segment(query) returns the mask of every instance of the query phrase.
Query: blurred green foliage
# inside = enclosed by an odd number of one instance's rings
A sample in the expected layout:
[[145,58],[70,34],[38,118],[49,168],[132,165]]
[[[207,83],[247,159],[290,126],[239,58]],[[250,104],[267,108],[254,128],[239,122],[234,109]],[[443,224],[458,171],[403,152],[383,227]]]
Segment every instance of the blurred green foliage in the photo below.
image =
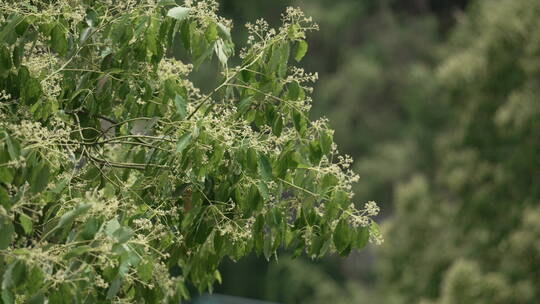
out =
[[[315,90],[315,114],[327,116],[336,131],[335,138],[342,150],[355,158],[356,170],[363,177],[355,190],[360,200],[374,199],[381,202],[386,217],[384,226],[385,244],[372,255],[357,255],[345,261],[331,259],[315,264],[306,260],[281,260],[267,270],[252,261],[244,271],[261,272],[259,279],[250,278],[247,286],[264,285],[251,293],[237,286],[224,285],[222,290],[289,303],[465,303],[538,303],[540,299],[540,116],[540,15],[540,2],[534,0],[420,1],[317,1],[293,2],[302,7],[320,23],[321,31],[311,39],[306,69],[321,72],[321,79]],[[223,6],[233,14],[244,14],[251,17],[266,13],[277,17],[276,9],[292,2],[278,1],[261,9],[252,3],[244,12],[239,7],[245,2],[229,0]],[[238,277],[241,268],[229,266],[229,276]]]
[[417,176],[401,184],[396,193],[395,212],[386,225],[386,245],[381,249],[378,263],[382,290],[395,292],[397,303],[417,302],[425,298],[437,303],[537,303],[540,299],[540,263],[540,208],[540,102],[540,36],[536,30],[540,25],[540,1],[478,1],[471,6],[443,48],[443,59],[435,71],[434,77],[442,86],[443,97],[440,101],[448,106],[449,111],[445,115],[446,127],[434,137],[435,158],[431,166],[436,169],[432,178],[420,171]]

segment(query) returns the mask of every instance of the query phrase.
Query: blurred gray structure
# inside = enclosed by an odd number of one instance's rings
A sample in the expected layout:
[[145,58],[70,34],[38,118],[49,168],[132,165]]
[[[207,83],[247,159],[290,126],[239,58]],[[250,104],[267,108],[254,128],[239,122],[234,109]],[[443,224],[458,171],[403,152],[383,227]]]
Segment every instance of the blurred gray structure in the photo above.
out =
[[215,294],[205,294],[195,299],[190,303],[195,304],[279,304],[275,302],[262,301],[258,300],[245,298],[225,295]]

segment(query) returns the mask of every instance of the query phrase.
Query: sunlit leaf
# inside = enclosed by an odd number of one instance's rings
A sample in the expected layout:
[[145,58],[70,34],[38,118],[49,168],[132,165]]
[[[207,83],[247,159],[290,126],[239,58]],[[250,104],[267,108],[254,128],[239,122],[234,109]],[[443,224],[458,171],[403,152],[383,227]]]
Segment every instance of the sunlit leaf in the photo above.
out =
[[167,13],[167,16],[171,17],[179,21],[181,21],[185,19],[189,16],[190,8],[183,7],[179,6],[180,7],[175,7],[170,9]]

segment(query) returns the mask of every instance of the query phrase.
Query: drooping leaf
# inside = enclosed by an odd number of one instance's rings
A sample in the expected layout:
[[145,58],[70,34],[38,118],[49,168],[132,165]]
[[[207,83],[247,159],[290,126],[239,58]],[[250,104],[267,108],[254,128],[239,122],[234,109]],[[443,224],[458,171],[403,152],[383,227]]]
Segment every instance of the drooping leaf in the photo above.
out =
[[68,47],[68,42],[66,38],[66,35],[65,30],[62,25],[58,24],[52,29],[51,34],[51,38],[50,42],[53,49],[61,55],[63,56],[67,53]]
[[180,118],[183,119],[186,117],[187,113],[187,104],[186,100],[181,96],[182,95],[176,94],[174,101],[175,101],[176,111],[178,115],[179,113]]
[[50,174],[49,168],[47,164],[43,164],[37,168],[33,170],[30,182],[31,189],[30,187],[31,192],[35,194],[43,191],[47,186],[49,182]]
[[0,215],[0,250],[4,250],[4,249],[8,248],[12,241],[14,232],[14,227],[12,222],[8,217]]
[[338,222],[333,234],[333,238],[334,244],[338,252],[341,254],[349,250],[350,250],[351,241],[351,231],[348,224],[346,220],[342,219]]
[[270,193],[268,187],[266,183],[262,181],[260,181],[257,185],[259,192],[264,199],[269,199],[270,195]]
[[363,248],[368,244],[370,231],[369,233],[369,227],[359,227],[356,232],[356,233],[354,241],[354,247],[358,249],[362,249]]
[[295,110],[293,113],[293,121],[295,128],[300,135],[304,135],[307,129],[307,121],[303,114],[300,112]]
[[15,33],[15,28],[24,21],[24,17],[17,14],[13,14],[8,21],[8,22],[0,32],[0,42],[6,42],[9,44],[13,43],[16,38]]
[[218,34],[219,32],[220,36],[226,40],[230,41],[231,39],[231,33],[229,28],[220,22],[218,22],[217,24],[218,30]]
[[298,100],[300,95],[300,91],[301,89],[298,83],[299,82],[294,81],[288,85],[288,97],[292,100]]
[[176,152],[178,153],[182,153],[187,146],[188,146],[191,141],[192,137],[192,133],[190,132],[186,132],[186,133],[182,135],[179,139],[177,143]]
[[320,139],[319,141],[322,153],[324,154],[322,155],[327,155],[330,153],[332,145],[333,142],[332,137],[329,131],[321,131]]
[[239,101],[237,105],[237,109],[238,113],[242,115],[245,113],[246,113],[250,106],[251,105],[253,96],[249,95],[251,96],[248,96]]
[[215,23],[210,23],[205,31],[205,36],[206,40],[210,43],[214,43],[216,40],[218,36],[218,31],[217,26]]
[[11,70],[12,64],[11,55],[9,51],[4,45],[0,45],[0,77],[4,77],[8,75],[10,68]]
[[283,120],[280,114],[278,116],[275,120],[272,127],[272,131],[274,135],[279,137],[281,135],[283,128]]
[[83,214],[91,208],[91,204],[87,203],[81,203],[78,205],[73,209],[63,214],[55,228],[56,229],[60,229],[70,224],[79,216]]
[[191,52],[191,34],[193,30],[194,26],[194,23],[190,22],[188,21],[190,20],[187,20],[183,22],[180,30],[180,37],[185,49],[189,52]]
[[251,147],[247,149],[246,154],[246,162],[248,171],[249,171],[252,173],[256,173],[257,171],[258,166],[257,153],[255,149]]
[[273,177],[272,172],[272,167],[269,158],[264,154],[259,152],[257,161],[259,172],[259,173],[263,179],[267,181],[272,180]]
[[41,304],[45,303],[45,295],[41,292],[36,294],[32,296],[31,296],[27,303],[30,304]]
[[32,220],[28,215],[24,214],[20,214],[20,217],[19,217],[21,225],[23,228],[24,232],[28,235],[32,234],[33,230],[33,224]]
[[8,152],[12,160],[16,160],[19,158],[20,154],[20,150],[21,150],[19,142],[15,139],[13,139],[10,135],[6,134],[5,139],[7,147]]
[[294,57],[297,62],[301,61],[301,60],[305,55],[306,54],[308,49],[308,45],[306,41],[304,40],[299,40],[297,43],[296,49]]
[[1,288],[3,291],[9,289],[16,287],[20,285],[24,282],[27,271],[27,267],[25,261],[18,259],[13,262],[9,264],[4,274]]

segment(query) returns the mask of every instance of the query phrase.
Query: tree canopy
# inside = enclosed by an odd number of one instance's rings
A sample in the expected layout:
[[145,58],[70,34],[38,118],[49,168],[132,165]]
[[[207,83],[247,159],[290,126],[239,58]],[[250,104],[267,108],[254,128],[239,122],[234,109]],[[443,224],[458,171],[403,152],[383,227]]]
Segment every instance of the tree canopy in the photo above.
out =
[[[16,2],[4,0],[0,3],[0,294],[2,303],[80,303],[144,301],[148,303],[176,302],[189,297],[189,287],[205,290],[221,279],[217,267],[225,256],[236,260],[253,251],[270,259],[280,247],[316,258],[334,251],[344,255],[371,242],[382,242],[378,226],[371,218],[380,211],[375,203],[353,204],[351,185],[359,178],[350,170],[351,158],[339,155],[326,119],[312,121],[307,117],[311,106],[310,86],[318,77],[292,65],[307,53],[306,33],[318,27],[298,9],[290,8],[282,15],[282,26],[273,30],[263,19],[247,26],[250,35],[237,56],[231,33],[232,22],[217,15],[216,1],[186,1],[180,6],[173,0],[154,1],[26,0]],[[203,68],[209,62],[220,67],[215,76],[217,85],[207,93],[191,80],[192,71]]]

